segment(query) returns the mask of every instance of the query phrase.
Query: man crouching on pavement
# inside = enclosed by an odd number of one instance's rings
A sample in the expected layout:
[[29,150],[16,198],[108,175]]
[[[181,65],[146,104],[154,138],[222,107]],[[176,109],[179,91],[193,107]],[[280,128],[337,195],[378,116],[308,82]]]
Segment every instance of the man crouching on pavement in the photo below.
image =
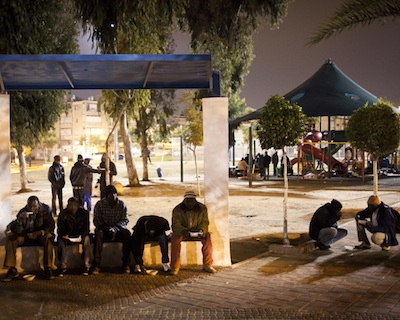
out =
[[216,271],[212,266],[213,259],[212,256],[212,248],[211,235],[208,231],[209,222],[207,209],[205,205],[197,201],[195,193],[192,191],[187,191],[184,196],[184,200],[173,209],[172,216],[172,231],[173,231],[171,239],[171,275],[177,275],[180,268],[180,260],[181,242],[184,238],[199,237],[202,244],[203,266],[203,270],[210,273],[215,273]]
[[347,230],[340,228],[338,228],[337,221],[339,221],[341,217],[342,204],[334,198],[330,203],[327,203],[316,210],[311,220],[309,228],[309,233],[311,238],[316,241],[315,245],[321,250],[328,250],[331,244],[341,239],[347,235]]
[[375,195],[371,195],[367,201],[368,207],[356,215],[356,222],[357,226],[358,240],[363,242],[361,244],[355,247],[355,249],[370,249],[371,245],[365,231],[367,230],[372,233],[371,239],[376,245],[381,246],[382,250],[388,251],[393,246],[399,245],[396,238],[395,219],[389,206],[380,201],[379,197]]

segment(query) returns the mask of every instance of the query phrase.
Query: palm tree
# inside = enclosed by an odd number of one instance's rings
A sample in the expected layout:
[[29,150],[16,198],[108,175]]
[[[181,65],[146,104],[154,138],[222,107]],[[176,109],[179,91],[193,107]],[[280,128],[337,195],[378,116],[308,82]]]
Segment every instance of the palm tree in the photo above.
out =
[[338,10],[328,20],[324,25],[320,26],[307,44],[312,45],[316,44],[323,40],[339,34],[345,30],[349,30],[358,26],[368,26],[373,23],[376,22],[384,24],[386,22],[390,20],[394,21],[400,19],[400,0],[344,0]]

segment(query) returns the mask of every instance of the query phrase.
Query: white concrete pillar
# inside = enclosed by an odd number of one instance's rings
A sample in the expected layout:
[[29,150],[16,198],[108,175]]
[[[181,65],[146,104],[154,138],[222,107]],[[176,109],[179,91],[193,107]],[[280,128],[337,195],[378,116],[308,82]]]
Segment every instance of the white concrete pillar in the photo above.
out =
[[229,213],[228,208],[229,186],[229,167],[228,112],[228,98],[217,97],[219,98],[203,98],[203,119],[204,149],[204,190],[205,204],[208,209],[210,224],[210,231],[212,235],[214,266],[231,266],[229,231]]
[[11,183],[10,160],[10,102],[9,95],[0,94],[0,167],[0,179],[1,183],[0,196],[0,240],[5,237],[4,232],[8,223],[10,222],[12,217],[11,210]]

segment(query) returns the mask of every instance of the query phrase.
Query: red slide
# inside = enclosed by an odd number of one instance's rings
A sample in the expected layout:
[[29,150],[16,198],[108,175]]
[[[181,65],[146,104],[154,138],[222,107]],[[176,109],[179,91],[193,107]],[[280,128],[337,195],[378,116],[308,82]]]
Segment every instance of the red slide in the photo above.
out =
[[[304,144],[300,145],[299,150],[301,156],[301,152],[305,152],[303,153],[310,155],[315,159],[317,159],[328,165],[329,158],[327,153],[319,148],[311,144],[306,143],[308,144]],[[332,171],[336,171],[339,175],[346,175],[347,173],[347,168],[344,164],[333,157],[331,157],[330,165]],[[291,164],[293,165],[297,163],[298,159],[299,158],[295,158],[291,160]]]

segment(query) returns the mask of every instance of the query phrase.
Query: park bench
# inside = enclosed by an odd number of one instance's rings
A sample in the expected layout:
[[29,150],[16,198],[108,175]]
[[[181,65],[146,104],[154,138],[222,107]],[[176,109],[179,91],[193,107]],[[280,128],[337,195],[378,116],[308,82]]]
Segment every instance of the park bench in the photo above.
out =
[[[43,247],[37,245],[25,244],[17,248],[17,262],[16,266],[19,271],[37,271],[43,268]],[[195,239],[191,238],[182,240],[181,257],[181,265],[202,265],[202,256],[200,239]],[[104,241],[103,248],[102,267],[117,267],[121,266],[122,252],[122,243],[118,242]],[[161,254],[158,242],[153,240],[146,241],[143,257],[144,264],[150,266],[161,265]],[[67,246],[67,260],[68,268],[79,268],[81,265],[81,259],[82,245],[77,242]],[[0,245],[0,261],[4,261],[5,253],[5,245]],[[93,249],[94,235],[91,233],[91,254],[93,259]],[[57,254],[57,243],[55,243],[55,261]],[[131,265],[135,263],[131,255]],[[4,274],[7,270],[3,269]]]

